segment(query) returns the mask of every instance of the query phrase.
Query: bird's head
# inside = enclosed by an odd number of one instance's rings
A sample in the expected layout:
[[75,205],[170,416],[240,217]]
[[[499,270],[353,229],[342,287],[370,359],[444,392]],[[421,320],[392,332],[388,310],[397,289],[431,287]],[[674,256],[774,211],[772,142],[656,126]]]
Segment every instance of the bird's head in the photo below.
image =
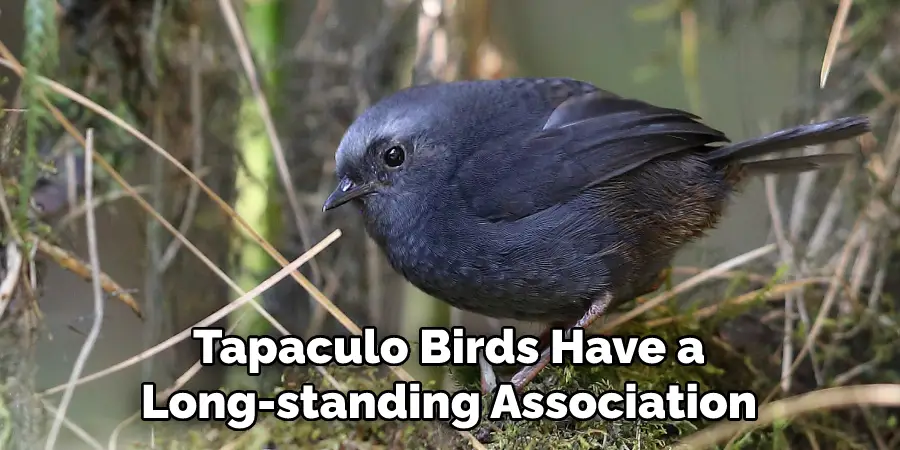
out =
[[355,203],[370,220],[378,220],[384,215],[414,213],[425,201],[440,200],[446,193],[446,181],[453,173],[460,155],[464,153],[478,133],[464,111],[474,105],[463,98],[468,90],[456,85],[448,84],[416,87],[398,92],[373,105],[354,121],[344,135],[336,153],[336,170],[338,185],[325,202],[322,210],[327,211],[348,203]]
[[473,80],[418,86],[402,90],[379,101],[357,118],[344,134],[336,154],[337,187],[326,200],[322,210],[327,211],[348,203],[354,203],[359,207],[369,225],[374,225],[383,232],[395,229],[401,230],[414,223],[421,213],[451,205],[455,198],[454,176],[469,154],[479,148],[492,148],[499,152],[525,135],[540,129],[552,109],[547,109],[544,98],[527,89],[528,84],[511,84],[493,80]]

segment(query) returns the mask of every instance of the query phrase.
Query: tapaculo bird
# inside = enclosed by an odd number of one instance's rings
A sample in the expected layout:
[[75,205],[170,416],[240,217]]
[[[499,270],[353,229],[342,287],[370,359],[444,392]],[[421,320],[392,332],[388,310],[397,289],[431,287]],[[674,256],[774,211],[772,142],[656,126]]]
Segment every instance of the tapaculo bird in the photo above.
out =
[[[393,268],[421,290],[456,307],[493,317],[537,321],[552,326],[586,327],[610,307],[658,289],[662,274],[680,248],[715,226],[740,182],[755,174],[800,172],[846,162],[853,154],[840,153],[758,160],[772,153],[847,139],[866,133],[871,125],[866,117],[851,117],[795,127],[734,144],[720,131],[705,124],[694,114],[619,96],[582,81],[560,78],[516,78],[510,79],[454,82],[411,87],[384,98],[369,108],[348,128],[336,152],[337,187],[324,204],[325,211],[352,201],[361,211],[368,234],[378,243]],[[519,389],[550,361],[546,348],[538,364],[522,369],[512,380]]]

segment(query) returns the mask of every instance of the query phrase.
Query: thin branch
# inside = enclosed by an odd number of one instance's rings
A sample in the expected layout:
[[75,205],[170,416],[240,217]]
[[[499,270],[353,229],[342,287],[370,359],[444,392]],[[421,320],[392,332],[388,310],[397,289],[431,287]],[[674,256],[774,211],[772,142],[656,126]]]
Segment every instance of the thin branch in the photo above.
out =
[[[781,387],[784,392],[789,392],[791,385],[790,362],[793,358],[794,343],[793,334],[795,330],[794,319],[794,310],[800,315],[805,326],[809,327],[809,320],[802,295],[799,289],[789,291],[785,294],[782,362]],[[792,240],[797,238],[794,234],[790,240],[786,234],[785,225],[777,203],[775,185],[777,177],[771,174],[764,179],[768,209],[773,223],[773,230],[783,263],[787,265],[787,278],[792,279],[797,276],[795,250]],[[810,349],[814,375],[818,384],[822,385],[824,380],[818,366],[814,348]]]
[[[791,365],[789,372],[794,373],[800,365],[805,357],[809,352],[822,329],[830,312],[833,305],[838,297],[839,290],[843,283],[844,273],[853,251],[858,247],[853,235],[865,228],[860,219],[854,227],[854,232],[848,240],[840,257],[840,260],[833,274],[831,283],[823,301],[820,307],[815,321],[807,336],[803,346]],[[776,395],[780,387],[778,386],[768,394],[763,403],[767,402]]]
[[[883,291],[886,278],[886,270],[889,260],[890,253],[885,252],[880,256],[880,261],[870,288],[867,303],[866,311],[856,325],[846,332],[838,332],[834,333],[835,340],[843,340],[851,338],[865,329],[877,314],[876,310]],[[882,237],[883,242],[888,240]]]
[[[108,192],[103,195],[96,198],[92,205],[83,202],[79,204],[76,202],[74,207],[56,223],[58,227],[64,227],[74,220],[84,214],[88,207],[98,208],[106,203],[110,203],[123,198],[129,197],[129,192],[122,190],[117,190]],[[142,186],[136,186],[133,188],[135,193],[146,193],[150,191],[150,186],[144,185]]]
[[[161,257],[163,241],[163,235],[158,222],[150,218],[145,221],[145,265],[143,294],[147,320],[143,328],[143,347],[147,348],[158,343],[164,334],[163,327],[167,321],[164,316],[165,302],[161,287],[162,282],[159,262]],[[163,185],[164,173],[164,163],[162,159],[157,157],[152,157],[148,168],[151,190],[148,198],[152,208],[156,211],[162,211],[164,207]],[[163,111],[160,103],[155,103],[151,125],[154,141],[164,142],[165,135]],[[142,372],[141,379],[147,381],[155,380],[154,373],[155,360],[149,359],[142,364]]]
[[73,148],[68,148],[65,152],[65,156],[66,186],[68,205],[68,209],[70,213],[75,208],[78,203],[77,184],[77,176],[76,157]]
[[845,168],[840,180],[833,190],[829,198],[809,241],[808,242],[804,262],[813,262],[824,248],[826,243],[831,240],[833,227],[838,218],[843,206],[843,197],[844,191],[853,178],[856,172],[853,165],[849,165]]
[[846,384],[855,378],[869,371],[875,370],[882,361],[882,357],[876,356],[868,361],[857,365],[833,378],[832,382],[834,386],[841,386]]

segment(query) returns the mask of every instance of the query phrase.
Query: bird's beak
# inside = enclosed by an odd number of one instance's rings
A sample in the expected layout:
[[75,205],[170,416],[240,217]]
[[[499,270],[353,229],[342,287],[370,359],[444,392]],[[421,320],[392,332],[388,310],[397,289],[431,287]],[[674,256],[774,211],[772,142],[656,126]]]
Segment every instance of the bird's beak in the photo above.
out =
[[336,208],[354,199],[373,193],[376,187],[374,183],[366,183],[358,185],[354,183],[346,177],[341,179],[337,187],[329,196],[326,200],[323,206],[323,212]]

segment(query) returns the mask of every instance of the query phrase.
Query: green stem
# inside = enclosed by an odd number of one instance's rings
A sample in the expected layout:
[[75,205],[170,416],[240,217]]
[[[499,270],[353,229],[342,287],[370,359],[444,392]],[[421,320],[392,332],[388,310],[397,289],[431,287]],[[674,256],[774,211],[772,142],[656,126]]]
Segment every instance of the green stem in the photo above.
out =
[[[257,103],[252,94],[248,93],[242,102],[240,113],[240,125],[237,135],[241,165],[236,176],[236,192],[235,211],[265,239],[272,243],[279,234],[278,203],[269,193],[277,191],[276,175],[272,169],[274,165],[272,147],[266,132]],[[267,100],[277,96],[270,95],[279,89],[280,79],[274,65],[276,55],[281,46],[283,11],[283,2],[276,0],[254,0],[244,2],[244,28],[265,89],[269,94]],[[235,268],[237,282],[244,290],[250,290],[261,282],[264,274],[271,273],[273,262],[255,242],[242,238],[237,242],[238,262]],[[236,333],[243,336],[264,332],[266,324],[254,310],[237,328]],[[238,370],[234,375],[243,371]]]

